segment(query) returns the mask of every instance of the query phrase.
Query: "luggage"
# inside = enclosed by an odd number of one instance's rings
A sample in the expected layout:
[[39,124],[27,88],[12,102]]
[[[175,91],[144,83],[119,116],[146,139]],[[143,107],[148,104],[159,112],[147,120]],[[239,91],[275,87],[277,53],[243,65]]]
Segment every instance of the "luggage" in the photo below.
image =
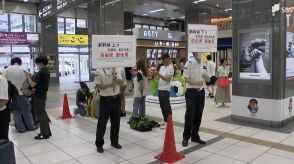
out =
[[16,164],[15,158],[14,147],[12,142],[7,140],[0,140],[0,164]]
[[133,129],[141,132],[152,131],[152,125],[150,123],[149,119],[148,119],[144,117],[135,118],[137,117],[131,117],[129,120],[130,127]]

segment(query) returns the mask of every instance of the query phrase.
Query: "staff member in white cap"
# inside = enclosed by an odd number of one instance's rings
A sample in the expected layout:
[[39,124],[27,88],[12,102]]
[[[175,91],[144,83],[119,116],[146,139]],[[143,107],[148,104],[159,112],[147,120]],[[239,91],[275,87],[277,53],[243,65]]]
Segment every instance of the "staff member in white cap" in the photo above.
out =
[[196,142],[201,144],[205,144],[205,141],[202,141],[198,133],[201,122],[205,101],[205,91],[203,87],[204,81],[209,82],[210,76],[204,73],[204,72],[208,72],[203,69],[201,58],[197,53],[193,53],[195,60],[191,61],[189,61],[185,64],[185,68],[183,74],[186,80],[186,87],[187,89],[185,97],[186,99],[186,104],[185,125],[183,135],[183,140],[182,144],[184,147],[188,146],[188,139],[189,141],[190,137],[192,142]]
[[121,113],[120,89],[123,83],[120,75],[115,68],[105,68],[97,70],[95,79],[95,83],[96,87],[100,90],[100,107],[99,116],[96,133],[96,145],[98,153],[103,153],[104,151],[103,147],[104,143],[104,135],[106,130],[106,126],[110,117],[111,123],[111,130],[110,132],[111,146],[117,149],[121,149],[122,148],[118,141],[119,137],[119,133]]

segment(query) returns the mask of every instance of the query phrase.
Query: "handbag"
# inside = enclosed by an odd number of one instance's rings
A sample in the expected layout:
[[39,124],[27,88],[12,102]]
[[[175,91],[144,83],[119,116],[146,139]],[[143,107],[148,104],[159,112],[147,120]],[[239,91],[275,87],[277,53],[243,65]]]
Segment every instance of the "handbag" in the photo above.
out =
[[219,82],[219,86],[224,88],[225,87],[229,86],[229,82],[228,78],[220,78]]

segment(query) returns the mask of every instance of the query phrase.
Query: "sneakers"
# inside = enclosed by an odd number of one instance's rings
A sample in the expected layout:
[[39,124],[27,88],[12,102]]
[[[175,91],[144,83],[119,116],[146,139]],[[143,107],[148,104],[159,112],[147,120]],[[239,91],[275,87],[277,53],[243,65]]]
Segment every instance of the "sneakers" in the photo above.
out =
[[166,122],[165,123],[164,121],[159,123],[160,125],[161,130],[162,129],[166,129]]

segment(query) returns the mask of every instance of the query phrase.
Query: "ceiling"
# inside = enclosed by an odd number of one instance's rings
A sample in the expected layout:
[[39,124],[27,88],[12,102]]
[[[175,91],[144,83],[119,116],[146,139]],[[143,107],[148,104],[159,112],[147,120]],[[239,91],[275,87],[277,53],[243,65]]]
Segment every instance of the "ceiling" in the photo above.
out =
[[[197,0],[124,0],[125,11],[129,11],[134,13],[134,15],[145,16],[163,19],[184,19],[183,17],[185,14],[185,8],[191,7],[197,9],[205,9],[210,11],[212,15],[212,18],[218,18],[227,17],[231,16],[231,11],[224,11],[227,9],[231,9],[231,2],[233,0],[207,0],[203,2],[197,3],[198,4],[192,3]],[[51,0],[28,0],[27,3],[40,3],[45,2]],[[14,2],[24,2],[24,0],[7,0],[5,1]],[[165,9],[162,11],[158,12],[150,13],[150,11],[157,10],[159,9]],[[88,8],[86,4],[82,5],[78,7],[84,8]],[[106,0],[109,1],[117,1],[115,0]]]

